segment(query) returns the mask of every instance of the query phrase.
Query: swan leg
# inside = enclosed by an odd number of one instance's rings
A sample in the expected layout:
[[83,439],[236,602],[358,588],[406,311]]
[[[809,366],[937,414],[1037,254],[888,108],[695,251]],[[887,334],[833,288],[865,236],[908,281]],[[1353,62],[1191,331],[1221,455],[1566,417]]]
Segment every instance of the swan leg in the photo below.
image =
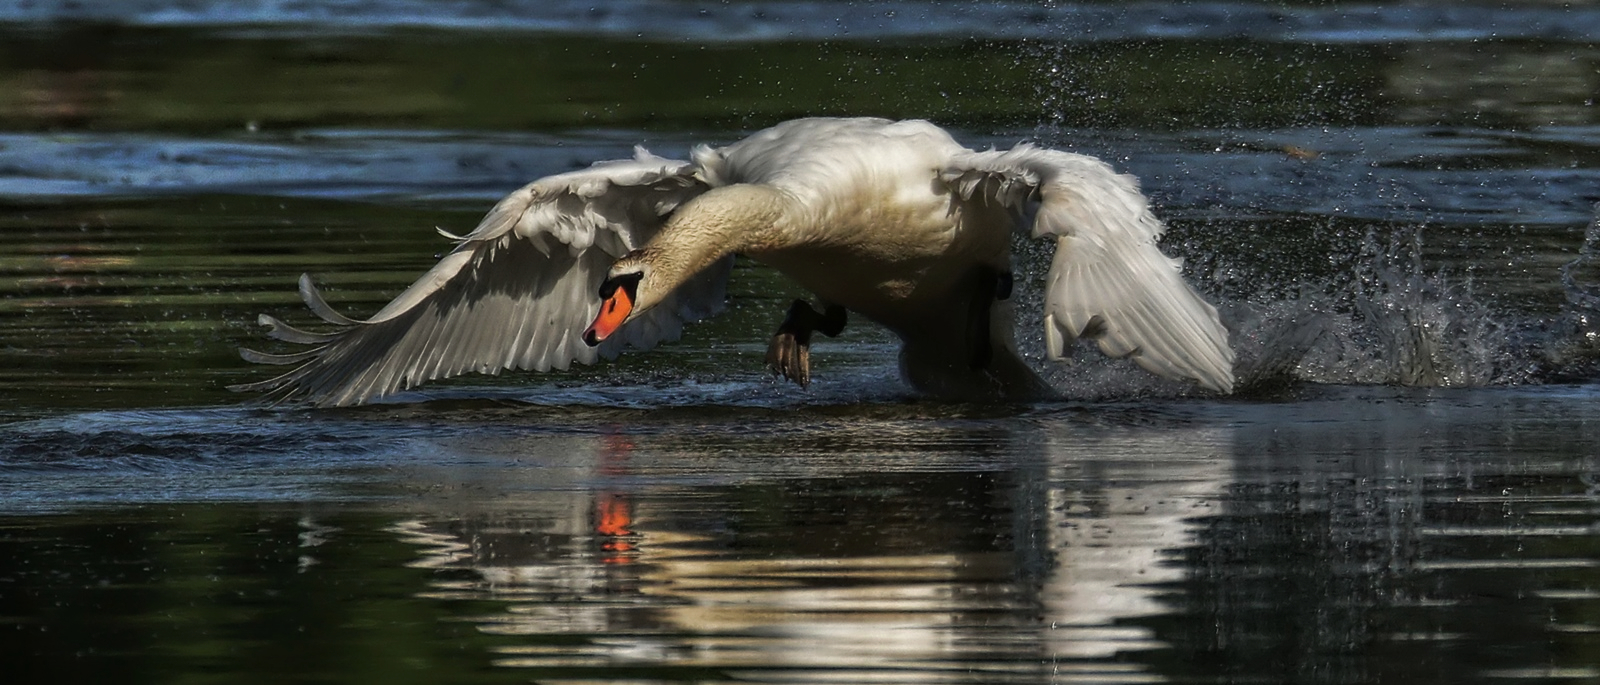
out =
[[992,311],[995,302],[1009,299],[1013,289],[1013,275],[1009,272],[1003,272],[984,265],[974,269],[973,278],[975,282],[969,305],[967,324],[968,349],[970,353],[969,364],[972,370],[983,370],[989,368],[994,358],[994,351],[991,337]]
[[826,303],[823,312],[819,313],[806,301],[797,299],[792,304],[785,318],[770,341],[766,357],[766,364],[774,373],[794,382],[804,388],[809,385],[809,345],[812,332],[821,332],[830,337],[837,336],[844,328],[847,322],[847,310],[842,306]]

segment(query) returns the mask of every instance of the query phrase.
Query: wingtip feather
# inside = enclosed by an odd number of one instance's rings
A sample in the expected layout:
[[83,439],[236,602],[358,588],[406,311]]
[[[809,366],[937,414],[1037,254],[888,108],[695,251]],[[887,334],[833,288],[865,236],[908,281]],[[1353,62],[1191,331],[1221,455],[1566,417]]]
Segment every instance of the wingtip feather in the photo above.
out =
[[342,326],[356,326],[358,322],[334,310],[326,301],[308,272],[300,276],[298,283],[298,291],[304,303],[320,318],[329,323]]

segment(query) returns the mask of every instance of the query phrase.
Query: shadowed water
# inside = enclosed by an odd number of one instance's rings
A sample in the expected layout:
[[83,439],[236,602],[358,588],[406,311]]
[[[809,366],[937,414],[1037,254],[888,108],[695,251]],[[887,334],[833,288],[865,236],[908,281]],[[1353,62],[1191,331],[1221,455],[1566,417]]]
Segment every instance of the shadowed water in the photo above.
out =
[[[1291,3],[556,2],[20,2],[0,9],[0,669],[6,682],[534,682],[547,683],[1588,682],[1600,680],[1600,466],[1597,461],[1600,159],[1594,103],[1600,12],[1593,4]],[[1065,399],[1032,405],[951,405],[916,399],[898,378],[891,336],[860,321],[815,348],[810,390],[775,382],[760,366],[768,335],[799,290],[770,270],[741,261],[732,278],[728,312],[658,349],[566,373],[463,377],[352,410],[264,407],[222,389],[273,372],[238,360],[238,345],[263,346],[257,313],[312,322],[293,291],[299,273],[313,273],[338,309],[371,314],[450,247],[433,229],[467,232],[497,198],[536,177],[630,154],[637,142],[669,157],[807,113],[929,117],[975,148],[1027,140],[1099,156],[1141,179],[1192,282],[1219,304],[1240,360],[1241,392],[1218,398],[1083,350],[1072,365],[1045,365],[1035,310],[1048,252],[1019,238],[1019,338]]]

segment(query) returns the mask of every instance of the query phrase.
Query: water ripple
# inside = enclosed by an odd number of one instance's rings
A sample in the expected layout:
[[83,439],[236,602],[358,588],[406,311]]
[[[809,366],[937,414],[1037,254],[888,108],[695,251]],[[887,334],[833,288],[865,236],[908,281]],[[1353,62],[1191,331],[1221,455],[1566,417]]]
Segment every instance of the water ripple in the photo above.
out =
[[[1205,130],[1164,134],[1066,130],[1047,133],[1045,142],[1104,157],[1139,177],[1167,215],[1240,217],[1290,213],[1391,221],[1514,222],[1525,224],[1568,224],[1588,221],[1600,184],[1600,169],[1586,165],[1542,167],[1534,152],[1552,146],[1565,146],[1575,155],[1600,156],[1592,142],[1600,128],[1553,127],[1530,133],[1407,128],[1344,129],[1333,133],[1310,129],[1251,133]],[[660,155],[683,157],[696,139],[633,130],[561,135],[495,133],[313,130],[287,135],[250,135],[217,139],[135,134],[0,134],[0,197],[20,198],[214,193],[401,201],[471,200],[489,202],[536,178],[630,155],[633,144],[642,142]],[[962,135],[971,147],[1008,146],[1036,134]],[[1285,148],[1317,150],[1318,158],[1309,162],[1284,153]]]

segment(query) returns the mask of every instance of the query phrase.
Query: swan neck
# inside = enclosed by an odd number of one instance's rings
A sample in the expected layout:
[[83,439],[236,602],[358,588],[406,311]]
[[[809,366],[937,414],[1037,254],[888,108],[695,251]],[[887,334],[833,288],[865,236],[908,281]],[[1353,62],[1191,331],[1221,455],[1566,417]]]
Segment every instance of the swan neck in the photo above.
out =
[[685,280],[726,256],[771,243],[775,236],[783,232],[781,224],[792,201],[787,194],[768,186],[737,184],[711,190],[680,208],[651,243],[650,248],[658,252],[658,268],[666,266]]

